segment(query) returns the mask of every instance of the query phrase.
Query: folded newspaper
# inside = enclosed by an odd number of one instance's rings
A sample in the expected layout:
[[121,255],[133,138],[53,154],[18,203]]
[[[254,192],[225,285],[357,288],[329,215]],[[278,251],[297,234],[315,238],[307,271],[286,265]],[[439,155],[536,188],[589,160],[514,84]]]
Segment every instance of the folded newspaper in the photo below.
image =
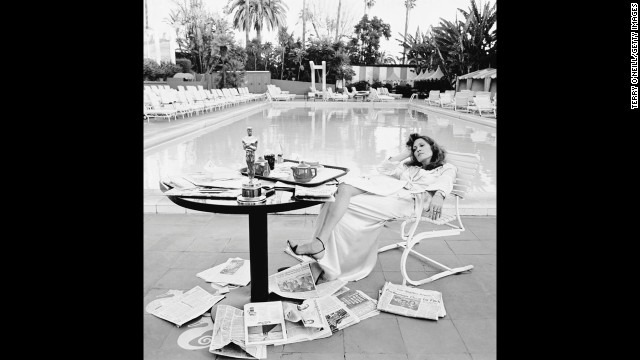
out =
[[149,313],[175,324],[179,327],[185,323],[203,314],[226,296],[222,295],[214,296],[198,286],[196,286],[189,291],[182,293],[173,293],[173,296],[161,299],[163,301],[157,301],[151,306],[148,305],[146,309]]
[[331,336],[332,332],[326,319],[322,315],[317,299],[310,299],[300,305],[294,304],[289,302],[275,301],[270,302],[250,303],[244,305],[244,328],[246,345],[279,345],[312,340]]
[[446,313],[441,293],[437,291],[420,289],[386,282],[380,293],[377,306],[378,310],[410,317],[438,320],[438,318],[446,316]]
[[245,342],[244,323],[244,311],[228,305],[218,305],[214,317],[214,321],[212,337],[209,349],[209,352],[217,355],[245,359],[263,359],[267,357],[266,345],[253,345],[247,346]]
[[320,310],[325,317],[333,334],[336,332],[370,317],[381,313],[376,308],[376,300],[371,298],[361,291],[357,290],[351,290],[346,287],[342,287],[339,291],[332,295],[323,297],[316,299],[320,306]]
[[215,266],[211,268],[198,273],[195,275],[208,282],[214,283],[221,287],[225,287],[229,284],[241,286],[246,286],[250,281],[250,260],[246,260],[241,258],[235,257],[237,258],[230,258],[224,263]]
[[311,262],[304,262],[290,267],[285,270],[269,276],[269,291],[285,298],[298,299],[302,300],[331,295],[348,283],[342,280],[334,280],[325,282],[320,284],[316,284],[317,277],[312,270]]
[[195,187],[185,188],[175,187],[168,190],[163,195],[170,196],[176,196],[188,198],[215,199],[221,199],[225,200],[236,199],[241,193],[241,189],[219,189],[209,188]]

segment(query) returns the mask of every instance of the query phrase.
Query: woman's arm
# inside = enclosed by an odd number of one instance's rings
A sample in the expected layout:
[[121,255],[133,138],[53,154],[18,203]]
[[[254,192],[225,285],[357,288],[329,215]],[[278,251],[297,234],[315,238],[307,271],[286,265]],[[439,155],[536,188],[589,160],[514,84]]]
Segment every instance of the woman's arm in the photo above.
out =
[[409,148],[405,148],[402,152],[394,156],[389,157],[387,160],[394,162],[405,160],[406,158],[410,157],[411,153],[411,151]]
[[411,153],[408,148],[403,151],[395,156],[391,156],[380,164],[377,169],[380,174],[392,176],[399,179],[404,169],[400,162],[405,159],[409,157]]

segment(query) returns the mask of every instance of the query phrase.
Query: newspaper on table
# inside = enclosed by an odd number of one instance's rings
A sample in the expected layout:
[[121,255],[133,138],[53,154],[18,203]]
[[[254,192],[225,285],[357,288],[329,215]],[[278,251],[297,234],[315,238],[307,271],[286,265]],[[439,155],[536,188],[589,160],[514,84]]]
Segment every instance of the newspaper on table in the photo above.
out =
[[435,320],[446,315],[441,292],[421,289],[386,282],[380,293],[377,306],[378,310],[405,316]]
[[212,338],[209,349],[211,353],[223,356],[246,359],[263,359],[267,357],[266,345],[253,345],[247,346],[245,342],[244,323],[244,311],[228,305],[218,305],[216,310]]
[[310,187],[306,187],[298,185],[295,186],[294,190],[295,198],[299,200],[305,200],[320,201],[331,202],[335,201],[335,197],[333,196],[337,189],[337,186],[331,185],[322,184],[322,185]]
[[321,297],[330,295],[334,293],[344,286],[348,282],[341,280],[334,280],[315,285],[316,279],[311,268],[311,262],[306,262],[292,266],[285,270],[269,276],[269,291],[286,298],[298,299],[302,300]]
[[250,281],[250,260],[246,260],[238,257],[234,258],[229,258],[226,262],[213,267],[196,274],[199,277],[208,282],[215,283],[223,288],[229,284],[241,286],[246,286]]
[[224,295],[214,296],[198,286],[196,286],[190,290],[181,294],[177,294],[165,301],[156,302],[154,306],[147,309],[149,313],[175,324],[179,327],[185,323],[201,315],[210,309],[214,305],[225,297]]
[[241,190],[239,189],[206,188],[200,187],[195,187],[185,188],[175,187],[170,189],[163,193],[164,195],[169,196],[176,196],[188,198],[215,199],[221,199],[225,200],[232,199],[236,199],[238,195],[241,195]]
[[320,311],[320,306],[316,299],[310,299],[299,305],[289,302],[275,301],[271,302],[251,303],[244,305],[245,335],[245,344],[250,345],[258,344],[271,345],[280,345],[312,340],[331,336],[330,326]]
[[344,287],[335,294],[317,299],[320,305],[320,310],[325,317],[330,327],[332,332],[336,332],[370,317],[380,313],[376,308],[376,301],[361,291],[357,290],[351,290]]

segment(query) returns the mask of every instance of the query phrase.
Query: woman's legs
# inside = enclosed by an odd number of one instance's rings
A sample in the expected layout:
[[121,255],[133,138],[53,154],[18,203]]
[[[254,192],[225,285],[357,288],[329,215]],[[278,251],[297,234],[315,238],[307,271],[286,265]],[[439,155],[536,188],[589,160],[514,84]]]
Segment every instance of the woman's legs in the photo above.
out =
[[[305,254],[317,254],[312,256],[318,260],[324,256],[324,245],[323,241],[326,240],[335,226],[345,213],[349,205],[351,197],[357,195],[365,193],[366,192],[350,185],[344,183],[339,185],[337,192],[334,194],[335,202],[324,203],[328,207],[326,217],[320,227],[317,238],[307,243],[298,245],[295,252],[300,255]],[[296,247],[296,243],[291,243],[292,247]],[[318,241],[318,237],[322,241]]]

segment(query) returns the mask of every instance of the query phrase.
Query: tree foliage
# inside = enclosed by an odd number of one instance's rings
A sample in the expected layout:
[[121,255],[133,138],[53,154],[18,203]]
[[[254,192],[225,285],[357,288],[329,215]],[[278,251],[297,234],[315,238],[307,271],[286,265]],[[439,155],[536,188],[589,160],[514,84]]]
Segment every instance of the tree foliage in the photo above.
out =
[[390,25],[383,22],[382,20],[375,16],[370,20],[366,14],[365,14],[360,21],[354,28],[355,37],[352,37],[348,45],[351,64],[358,65],[371,65],[376,64],[376,60],[380,57],[379,49],[380,45],[380,38],[384,36],[387,40],[391,35],[391,29]]
[[439,66],[449,80],[453,80],[457,76],[488,67],[496,67],[497,47],[497,30],[493,28],[496,23],[496,4],[486,3],[481,11],[477,8],[475,0],[472,0],[468,11],[458,9],[461,20],[449,21],[441,18],[439,26],[431,28],[429,32],[420,34],[418,31],[415,36],[400,34],[399,44],[407,49],[409,64],[413,64],[418,72],[435,70]]

